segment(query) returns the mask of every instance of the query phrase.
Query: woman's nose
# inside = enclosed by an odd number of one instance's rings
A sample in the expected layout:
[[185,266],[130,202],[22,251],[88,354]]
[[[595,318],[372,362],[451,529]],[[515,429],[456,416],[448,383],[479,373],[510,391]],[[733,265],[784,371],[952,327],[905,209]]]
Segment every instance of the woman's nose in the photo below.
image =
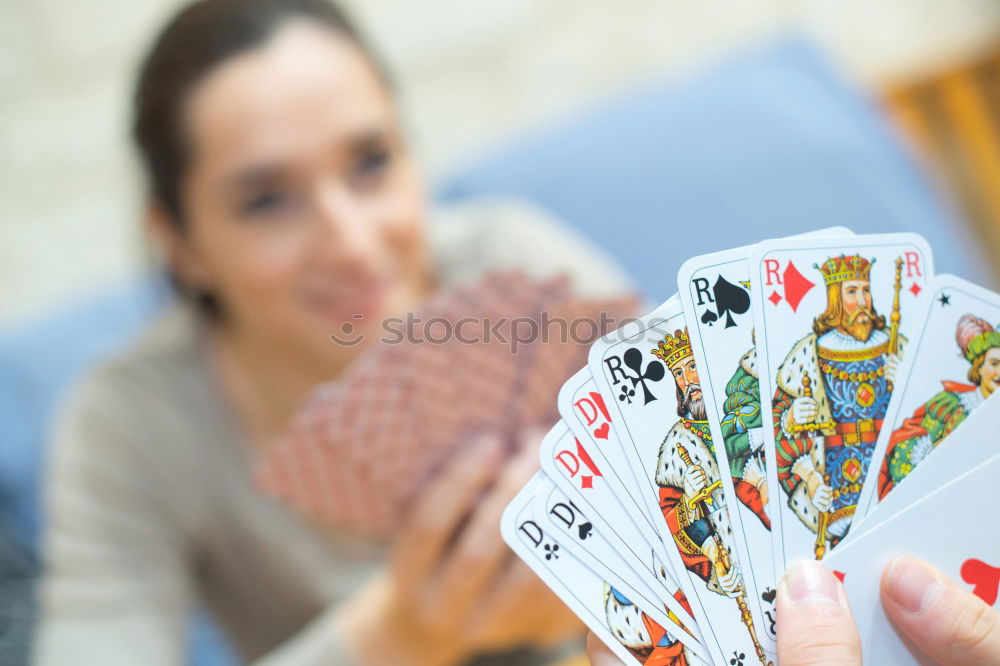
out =
[[348,192],[332,187],[324,190],[317,198],[317,225],[318,231],[315,249],[338,263],[357,264],[362,265],[373,261],[378,253],[378,246],[375,225],[371,224],[362,209]]

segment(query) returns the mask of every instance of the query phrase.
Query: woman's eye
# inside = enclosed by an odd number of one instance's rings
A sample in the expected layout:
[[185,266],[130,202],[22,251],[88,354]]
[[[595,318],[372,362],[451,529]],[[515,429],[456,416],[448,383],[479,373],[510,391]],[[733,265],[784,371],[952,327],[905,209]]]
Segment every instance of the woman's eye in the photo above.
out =
[[353,178],[362,184],[375,179],[383,173],[391,160],[391,154],[389,150],[375,150],[360,156],[354,168]]
[[288,194],[278,191],[267,191],[256,194],[244,202],[241,207],[244,214],[251,215],[259,215],[274,211],[280,208],[288,202]]

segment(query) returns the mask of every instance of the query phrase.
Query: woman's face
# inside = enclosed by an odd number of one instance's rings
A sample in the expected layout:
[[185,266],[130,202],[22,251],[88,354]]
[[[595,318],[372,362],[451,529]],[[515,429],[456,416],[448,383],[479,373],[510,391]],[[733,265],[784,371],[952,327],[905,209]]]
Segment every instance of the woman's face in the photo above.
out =
[[381,317],[401,312],[413,303],[427,274],[423,236],[424,190],[416,169],[404,146],[388,91],[358,48],[329,29],[304,21],[291,21],[261,47],[229,59],[211,71],[192,92],[184,115],[190,158],[181,188],[186,230],[177,238],[179,267],[185,280],[218,295],[229,327],[269,345],[324,358],[338,358],[345,352],[330,339],[331,333],[371,330]]

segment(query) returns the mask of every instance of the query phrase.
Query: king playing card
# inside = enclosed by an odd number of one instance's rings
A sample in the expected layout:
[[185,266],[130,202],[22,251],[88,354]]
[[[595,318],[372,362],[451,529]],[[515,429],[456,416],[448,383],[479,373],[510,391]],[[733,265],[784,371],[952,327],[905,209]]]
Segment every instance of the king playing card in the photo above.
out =
[[[714,449],[723,473],[722,480],[727,497],[735,498],[730,515],[740,562],[751,563],[743,567],[749,596],[756,605],[755,614],[763,619],[767,632],[765,646],[774,649],[775,587],[771,532],[773,516],[768,515],[768,491],[763,436],[764,418],[761,410],[755,338],[750,303],[753,296],[750,281],[749,258],[753,245],[690,258],[678,271],[678,290],[683,306],[713,440],[725,444]],[[805,234],[801,237],[852,236],[848,228],[836,227]]]
[[685,262],[678,274],[679,292],[684,308],[712,439],[723,444],[714,449],[719,462],[723,487],[727,496],[736,500],[730,504],[736,547],[741,561],[755,564],[744,568],[748,596],[755,608],[755,616],[762,618],[764,631],[761,639],[770,650],[774,650],[775,586],[771,553],[771,518],[767,513],[768,492],[763,444],[763,428],[752,317],[749,311],[751,297],[748,261],[750,246],[698,257]]
[[611,403],[612,421],[649,511],[660,516],[657,526],[670,560],[715,662],[743,661],[748,655],[763,664],[769,661],[761,640],[760,618],[754,619],[734,542],[725,493],[704,406],[704,401],[679,300],[675,296],[653,313],[602,338],[590,350],[590,369],[602,393]]
[[752,302],[757,343],[761,402],[767,425],[764,430],[771,516],[780,513],[773,535],[777,579],[783,572],[786,561],[811,557],[820,559],[847,534],[895,384],[903,379],[897,372],[910,340],[919,332],[916,303],[933,274],[931,252],[925,240],[915,234],[887,234],[839,238],[771,240],[757,245],[750,259],[752,285],[757,295]]

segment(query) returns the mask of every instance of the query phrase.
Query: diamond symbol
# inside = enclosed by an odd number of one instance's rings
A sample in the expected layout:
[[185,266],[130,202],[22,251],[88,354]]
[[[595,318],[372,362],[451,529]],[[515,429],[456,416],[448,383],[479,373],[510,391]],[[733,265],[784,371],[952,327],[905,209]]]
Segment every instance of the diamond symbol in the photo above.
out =
[[588,475],[581,477],[581,487],[585,489],[589,489],[593,488],[593,476]]
[[921,288],[915,281],[908,290],[915,296],[916,296],[921,292]]
[[794,264],[790,260],[783,274],[783,278],[785,290],[785,297],[794,313],[804,297],[815,285],[815,284],[802,275]]
[[772,294],[767,299],[772,302],[775,306],[780,302],[782,297],[776,291],[772,291]]

